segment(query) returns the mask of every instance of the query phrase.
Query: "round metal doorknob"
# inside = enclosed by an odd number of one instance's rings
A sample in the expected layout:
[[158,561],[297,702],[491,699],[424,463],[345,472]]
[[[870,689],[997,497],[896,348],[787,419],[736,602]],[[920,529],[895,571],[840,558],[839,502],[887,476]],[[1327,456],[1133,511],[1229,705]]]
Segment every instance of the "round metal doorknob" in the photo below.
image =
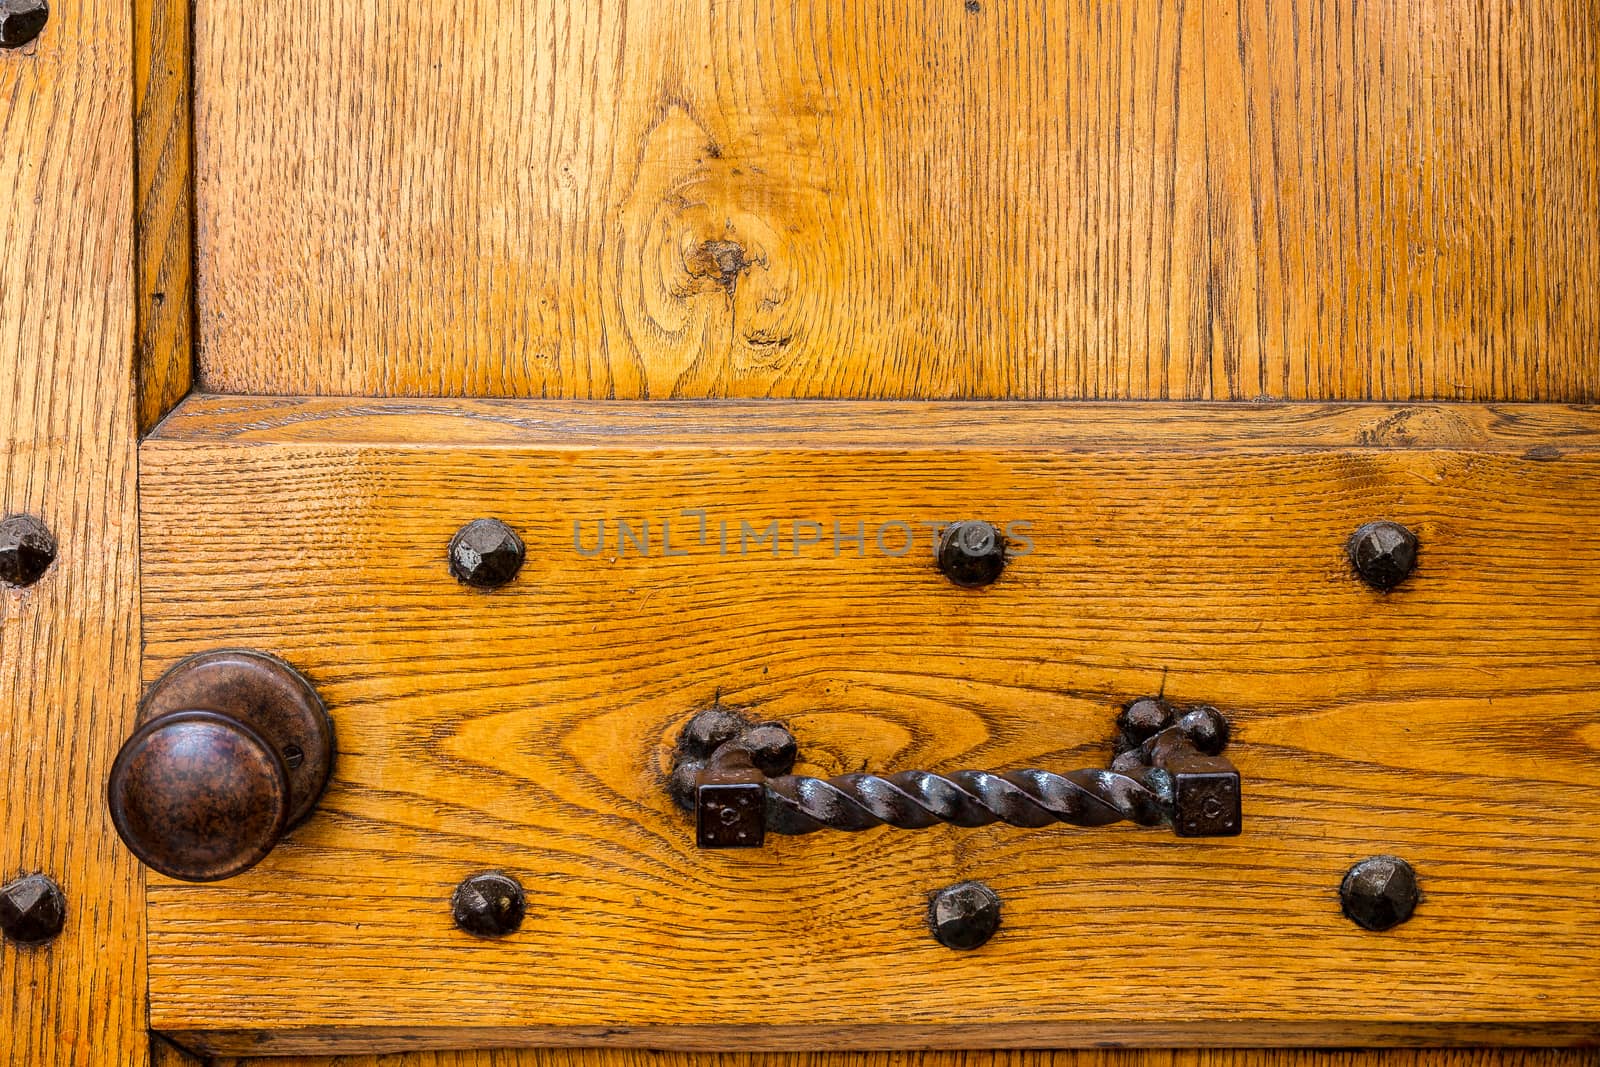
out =
[[107,796],[114,825],[129,849],[147,866],[170,877],[197,883],[236,876],[262,860],[290,829],[310,815],[330,776],[334,751],[334,727],[313,687],[287,663],[261,652],[229,649],[202,653],[180,662],[152,686],[145,698],[140,725],[122,747],[112,767]]

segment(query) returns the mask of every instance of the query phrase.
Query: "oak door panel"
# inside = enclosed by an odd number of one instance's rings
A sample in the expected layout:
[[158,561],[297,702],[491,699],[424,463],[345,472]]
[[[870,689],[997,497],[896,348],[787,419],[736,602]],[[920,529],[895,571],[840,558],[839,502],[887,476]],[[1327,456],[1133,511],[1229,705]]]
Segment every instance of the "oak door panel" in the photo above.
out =
[[1591,0],[1384,4],[1099,0],[793,3],[788,0],[463,0],[454,4],[283,2],[269,19],[247,0],[198,0],[195,17],[197,365],[204,388],[227,392],[567,397],[1593,399],[1600,395],[1600,104],[1600,11]]

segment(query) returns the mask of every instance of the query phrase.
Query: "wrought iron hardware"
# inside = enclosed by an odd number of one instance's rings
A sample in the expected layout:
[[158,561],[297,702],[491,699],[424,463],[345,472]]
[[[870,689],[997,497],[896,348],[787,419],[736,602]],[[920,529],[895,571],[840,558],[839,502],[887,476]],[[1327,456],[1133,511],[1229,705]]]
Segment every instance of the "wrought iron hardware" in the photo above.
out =
[[265,857],[287,831],[309,816],[329,780],[334,754],[334,729],[322,702],[308,681],[283,660],[251,650],[225,649],[197,654],[178,663],[149,688],[142,705],[141,724],[125,742],[114,762],[108,785],[108,802],[115,827],[127,847],[147,866],[170,877],[198,883],[236,876]]
[[1169,826],[1181,837],[1235,836],[1242,831],[1239,771],[1221,755],[1229,740],[1228,721],[1216,709],[1204,706],[1179,711],[1150,699],[1134,702],[1124,715],[1111,767],[1056,773],[1042,770],[929,772],[907,771],[884,775],[851,774],[825,779],[791,774],[798,748],[793,735],[780,724],[756,722],[720,707],[695,714],[680,732],[670,786],[677,804],[696,816],[697,844],[703,848],[760,847],[767,833],[798,835],[824,830],[862,831],[883,825],[913,830],[943,823],[972,827],[1001,822],[1020,827],[1043,827],[1059,822],[1088,827],[1130,821],[1143,826]]

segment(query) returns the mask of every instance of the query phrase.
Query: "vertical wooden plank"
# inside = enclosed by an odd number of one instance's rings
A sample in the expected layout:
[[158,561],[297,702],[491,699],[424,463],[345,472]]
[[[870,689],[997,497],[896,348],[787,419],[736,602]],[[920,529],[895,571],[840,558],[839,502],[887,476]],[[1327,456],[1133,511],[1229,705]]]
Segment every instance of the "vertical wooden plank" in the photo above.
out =
[[1253,102],[1246,90],[1246,75],[1236,58],[1257,28],[1230,0],[1204,0],[1204,21],[1196,50],[1204,68],[1199,91],[1203,104],[1205,130],[1202,136],[1205,174],[1205,243],[1206,313],[1205,317],[1206,395],[1219,400],[1268,395],[1265,389],[1246,381],[1243,368],[1263,365],[1258,331],[1247,329],[1256,300],[1254,273],[1240,268],[1256,261],[1258,220],[1249,179],[1248,143],[1231,132],[1248,125],[1248,109]]
[[[1167,361],[1167,375],[1157,380],[1160,391],[1149,399],[1210,399],[1213,394],[1210,369],[1212,341],[1210,334],[1215,296],[1210,232],[1209,161],[1207,150],[1206,44],[1208,0],[1181,0],[1178,6],[1181,16],[1174,99],[1175,136],[1172,145],[1174,176],[1172,195],[1173,238],[1167,252],[1173,267],[1168,279],[1172,292],[1170,326],[1166,340],[1167,350],[1182,353],[1181,359]],[[1133,353],[1112,352],[1111,359],[1129,358]]]
[[138,659],[135,427],[131,362],[133,322],[131,6],[107,0],[55,3],[39,41],[24,50],[0,53],[0,373],[9,388],[0,392],[0,509],[41,517],[59,542],[59,558],[41,580],[29,588],[0,587],[0,877],[42,871],[59,881],[67,897],[66,929],[46,947],[0,947],[0,1062],[22,1065],[147,1063],[142,878],[136,865],[114,837],[102,797],[108,765],[134,714]]
[[137,310],[138,322],[136,376],[139,432],[149,431],[189,390],[192,375],[193,265],[192,105],[190,48],[191,0],[138,0],[134,5],[134,85],[137,192]]
[[1275,396],[1315,398],[1592,400],[1600,389],[1600,140],[1600,5],[1591,0],[1347,3],[1343,0],[1206,0],[1206,134],[1214,305],[1212,384],[1218,399]]

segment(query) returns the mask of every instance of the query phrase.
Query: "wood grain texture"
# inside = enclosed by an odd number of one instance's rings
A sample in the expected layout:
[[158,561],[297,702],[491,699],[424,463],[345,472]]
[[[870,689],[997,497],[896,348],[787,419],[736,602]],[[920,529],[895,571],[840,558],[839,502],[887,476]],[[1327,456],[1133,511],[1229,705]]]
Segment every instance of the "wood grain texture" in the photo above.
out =
[[491,1028],[326,1026],[247,1031],[167,1032],[198,1050],[211,1052],[207,1062],[275,1064],[300,1058],[338,1062],[353,1056],[358,1064],[391,1055],[437,1053],[439,1063],[453,1064],[452,1055],[493,1049],[514,1065],[517,1052],[595,1051],[613,1053],[625,1064],[627,1054],[691,1053],[700,1060],[714,1064],[732,1049],[752,1049],[770,1055],[861,1053],[860,1049],[893,1049],[903,1054],[987,1050],[993,1053],[1130,1047],[1227,1050],[1236,1042],[1291,1048],[1318,1046],[1468,1048],[1524,1047],[1593,1049],[1593,1025],[1571,1024],[1520,1027],[1503,1023],[1402,1025],[1362,1022],[1340,1026],[1335,1038],[1327,1025],[1288,1025],[1231,1021],[1195,1021],[1171,1027],[1141,1023],[1008,1025],[1004,1037],[971,1025],[863,1027],[823,1025],[707,1027]]
[[143,883],[136,863],[117,845],[102,799],[109,760],[133,719],[139,668],[135,421],[131,370],[133,318],[131,27],[129,5],[95,0],[53,5],[39,41],[22,51],[0,51],[0,388],[0,513],[34,513],[50,527],[60,547],[57,562],[36,585],[23,589],[0,585],[0,880],[39,871],[57,879],[68,898],[65,931],[46,947],[23,948],[0,940],[0,1062],[35,1067],[145,1063],[146,1059]]
[[787,0],[465,0],[447,5],[286,2],[267,20],[248,0],[198,0],[196,40],[199,370],[206,389],[228,392],[614,398],[751,397],[1593,400],[1600,397],[1600,7],[1592,0],[1369,4],[1256,0],[792,3]]
[[566,401],[533,402],[498,399],[410,399],[194,395],[183,403],[182,418],[162,439],[172,442],[359,445],[520,446],[556,451],[622,448],[638,454],[692,450],[872,449],[911,448],[926,451],[1014,446],[1072,452],[1227,453],[1273,450],[1330,451],[1411,449],[1505,453],[1539,459],[1600,446],[1600,424],[1594,407],[1545,404],[1420,404],[1188,403],[1180,404],[965,402],[887,402],[660,401],[648,404]]
[[1262,1049],[1186,1050],[928,1051],[833,1054],[704,1054],[592,1049],[588,1050],[501,1050],[427,1052],[368,1057],[217,1060],[214,1067],[497,1067],[1592,1067],[1600,1057],[1594,1050],[1521,1049],[1287,1050]]
[[150,1034],[149,1038],[150,1044],[150,1067],[195,1067],[204,1062],[209,1066],[209,1060],[203,1061],[165,1040],[158,1035]]
[[137,334],[136,353],[137,413],[140,433],[150,430],[190,389],[193,360],[193,105],[191,89],[191,5],[188,0],[136,0],[134,7],[134,40],[133,63],[136,147]]
[[[329,403],[230,399],[187,403],[142,448],[147,677],[203,647],[244,644],[285,655],[319,685],[339,726],[340,764],[318,815],[251,873],[210,887],[154,881],[149,891],[152,1024],[216,1052],[571,1042],[729,1048],[1234,1043],[1570,1042],[1600,1035],[1600,926],[1600,634],[1596,411],[1540,407],[1542,443],[1506,409],[1476,410],[1407,448],[1393,427],[1430,427],[1425,408],[1333,408],[1339,448],[1307,407],[1264,405],[1185,431],[1205,448],[1159,447],[1170,405],[985,405],[964,438],[921,426],[932,406],[802,404],[811,434],[710,427],[721,405],[612,405],[613,429],[573,438],[464,403],[453,433],[439,401]],[[782,839],[758,853],[699,853],[661,786],[668,745],[689,714],[717,698],[791,723],[808,771],[1102,766],[1118,703],[1161,688],[1176,701],[1212,701],[1234,717],[1247,798],[1244,837],[1193,842],[1146,830],[938,830]],[[956,591],[933,571],[925,541],[904,556],[876,546],[875,527],[974,516],[1031,522],[1032,549],[986,592]],[[1349,863],[1380,851],[1406,855],[1420,870],[1426,899],[1413,922],[1380,937],[1340,917],[1335,886]],[[516,584],[492,596],[459,587],[444,570],[444,545],[460,523],[491,513],[520,529],[533,551]],[[445,902],[459,878],[486,867],[512,870],[534,893],[529,923],[505,942],[476,942],[452,931]],[[921,929],[926,893],[965,876],[986,879],[1007,901],[1003,933],[978,953],[950,954]],[[1421,571],[1395,595],[1372,594],[1350,576],[1342,545],[1354,526],[1380,515],[1410,523],[1424,541]],[[867,526],[865,553],[802,544],[719,554],[719,520]],[[1041,426],[1100,419],[1101,447],[1055,448]],[[653,553],[615,547],[617,521],[653,529]],[[613,524],[603,554],[574,551],[574,521],[591,551],[599,517]],[[1266,444],[1225,447],[1239,424],[1253,425]],[[706,508],[711,537],[697,544],[693,509]],[[702,424],[674,437],[687,408]]]

